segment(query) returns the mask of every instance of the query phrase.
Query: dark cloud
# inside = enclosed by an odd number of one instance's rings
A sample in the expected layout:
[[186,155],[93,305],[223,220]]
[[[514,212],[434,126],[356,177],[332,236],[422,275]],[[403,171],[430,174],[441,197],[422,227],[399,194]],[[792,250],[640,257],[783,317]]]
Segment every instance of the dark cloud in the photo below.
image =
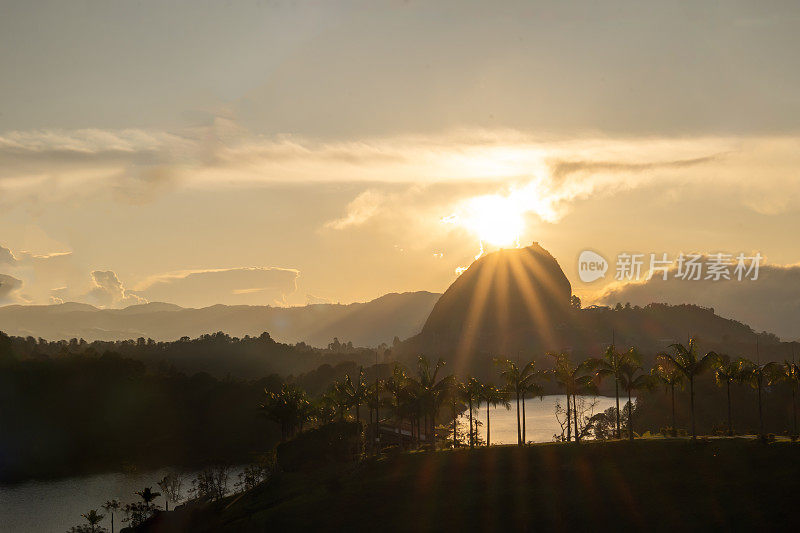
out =
[[765,330],[776,334],[785,339],[800,339],[800,265],[782,267],[766,265],[761,267],[757,280],[725,280],[717,281],[707,280],[689,281],[676,278],[671,274],[665,282],[659,275],[645,282],[627,284],[610,288],[597,301],[610,305],[628,302],[635,305],[644,305],[654,302],[674,304],[690,303],[714,308],[719,315],[741,321],[760,331]]
[[131,293],[153,301],[159,301],[173,303],[187,307],[201,307],[217,304],[285,305],[287,297],[295,293],[299,270],[280,268],[253,267],[212,270],[192,271],[160,276],[153,279],[142,289]]
[[583,172],[610,172],[614,173],[641,172],[649,170],[683,168],[690,167],[714,161],[720,158],[720,154],[706,156],[687,159],[641,163],[610,161],[557,160],[550,161],[551,176],[556,180],[563,178],[571,174]]

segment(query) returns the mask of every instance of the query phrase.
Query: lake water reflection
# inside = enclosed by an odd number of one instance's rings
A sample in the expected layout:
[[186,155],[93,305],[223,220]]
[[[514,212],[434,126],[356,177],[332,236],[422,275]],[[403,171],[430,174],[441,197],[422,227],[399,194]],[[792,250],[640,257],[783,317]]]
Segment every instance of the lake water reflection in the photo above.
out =
[[[566,404],[566,395],[549,395],[542,398],[529,398],[525,400],[526,438],[528,442],[552,442],[555,434],[561,434],[561,428],[555,414],[555,409],[557,402],[564,408]],[[511,408],[507,410],[503,406],[492,407],[490,412],[491,428],[491,444],[517,444],[517,429],[516,406],[512,401]],[[603,411],[615,405],[615,399],[601,396],[583,398],[587,407],[596,401],[593,411],[595,414]],[[483,425],[479,426],[479,438],[486,440],[486,406],[482,405],[477,409],[473,409],[473,414]],[[459,426],[464,435],[469,431],[468,413],[460,417]],[[621,399],[620,408],[624,405]]]

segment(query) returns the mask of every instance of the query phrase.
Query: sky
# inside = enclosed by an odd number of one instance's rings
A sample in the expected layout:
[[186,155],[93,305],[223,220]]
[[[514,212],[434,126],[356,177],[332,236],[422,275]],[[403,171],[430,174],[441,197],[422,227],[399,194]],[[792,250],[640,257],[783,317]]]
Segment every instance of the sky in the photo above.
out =
[[[627,295],[613,276],[583,284],[576,273],[579,253],[590,248],[612,261],[619,253],[761,253],[769,265],[790,271],[800,260],[793,233],[800,223],[800,69],[796,68],[800,6],[792,2],[454,2],[108,1],[40,2],[0,2],[0,199],[0,304],[80,301],[110,308],[158,300],[196,307],[218,303],[272,305],[365,301],[389,292],[445,290],[482,250],[537,241],[558,259],[585,304]],[[800,311],[800,296],[779,291],[789,309]],[[728,284],[726,301],[734,302],[740,285]],[[685,283],[671,297],[692,297]]]

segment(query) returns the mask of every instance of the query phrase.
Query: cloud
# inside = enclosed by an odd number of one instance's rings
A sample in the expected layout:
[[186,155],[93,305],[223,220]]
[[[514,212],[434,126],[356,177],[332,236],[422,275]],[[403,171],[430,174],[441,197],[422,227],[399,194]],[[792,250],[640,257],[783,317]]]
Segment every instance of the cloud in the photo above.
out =
[[45,303],[49,301],[51,288],[55,286],[62,286],[79,284],[85,286],[85,270],[79,269],[75,264],[71,252],[67,251],[41,253],[24,250],[15,251],[0,245],[0,265],[5,273],[21,281],[25,288],[25,293],[16,293],[16,300],[26,303]]
[[376,214],[386,198],[385,194],[372,190],[368,190],[361,193],[352,201],[347,205],[345,215],[341,218],[329,221],[325,225],[326,227],[339,230],[352,226],[360,225],[366,222]]
[[147,300],[125,289],[115,272],[109,270],[105,271],[95,270],[91,274],[94,286],[85,297],[89,302],[104,307],[124,307],[128,305],[138,304],[147,302]]
[[289,297],[296,293],[299,271],[292,269],[272,267],[243,267],[241,268],[184,271],[159,275],[146,280],[132,293],[151,301],[169,302],[188,307],[202,307],[215,304],[286,305]]
[[6,274],[0,274],[0,304],[5,304],[18,301],[18,297],[15,293],[22,287],[23,283],[22,281]]
[[0,264],[15,264],[17,260],[11,250],[0,245]]
[[800,339],[800,325],[797,320],[800,315],[800,265],[781,266],[775,265],[762,265],[757,280],[744,279],[740,281],[735,279],[718,281],[706,280],[689,281],[674,277],[675,267],[671,270],[667,280],[663,280],[660,273],[647,281],[618,284],[607,289],[596,299],[596,303],[611,305],[628,302],[637,306],[655,302],[673,304],[690,303],[714,308],[719,315],[738,320],[751,326],[758,331],[770,331],[785,339]]

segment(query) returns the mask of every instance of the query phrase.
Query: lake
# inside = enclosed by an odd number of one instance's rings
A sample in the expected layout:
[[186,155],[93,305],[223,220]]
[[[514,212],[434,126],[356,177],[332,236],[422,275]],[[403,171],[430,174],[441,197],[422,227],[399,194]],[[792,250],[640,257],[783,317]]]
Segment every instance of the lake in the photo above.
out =
[[[63,533],[72,526],[82,523],[81,514],[93,508],[101,510],[101,504],[112,498],[119,498],[124,504],[139,499],[133,493],[149,485],[157,491],[157,481],[169,472],[169,468],[150,472],[133,474],[113,473],[43,482],[33,481],[11,486],[0,486],[0,530],[18,533]],[[527,440],[535,442],[552,442],[554,434],[562,432],[554,414],[556,404],[565,405],[565,395],[551,395],[541,398],[530,398],[525,401]],[[495,407],[491,408],[491,444],[517,444],[516,410],[513,402],[511,408]],[[596,399],[594,414],[614,406],[614,398],[603,397],[587,398],[586,403]],[[484,405],[474,409],[474,416],[485,425],[479,426],[479,436],[486,439],[486,410]],[[469,417],[461,415],[460,420],[461,434],[465,435]],[[229,478],[229,489],[233,487],[240,469],[234,469]],[[189,488],[194,472],[184,476],[184,492]],[[102,525],[110,529],[110,523],[106,517]],[[120,526],[120,516],[116,516],[115,525]],[[163,497],[156,501],[163,507]]]
[[[566,395],[549,395],[542,398],[529,398],[525,400],[526,439],[530,442],[552,442],[555,434],[561,434],[561,428],[555,415],[555,409],[557,402],[564,408],[566,404]],[[517,444],[517,430],[516,405],[512,401],[511,408],[507,410],[501,406],[491,408],[490,416],[491,424],[491,444]],[[582,397],[587,407],[594,401],[596,402],[592,413],[596,414],[616,405],[615,399],[611,397],[596,396],[598,397]],[[479,426],[479,438],[486,440],[486,408],[483,404],[477,409],[473,409],[473,418],[477,418],[483,425]],[[459,426],[463,435],[467,434],[469,425],[467,412],[460,417]],[[620,408],[625,407],[621,398]],[[562,413],[561,418],[566,418]]]
[[[83,523],[82,514],[94,508],[105,515],[101,505],[112,498],[118,498],[123,504],[139,500],[135,493],[149,485],[154,491],[160,491],[156,483],[171,471],[167,468],[148,472],[132,474],[113,473],[63,479],[54,481],[32,481],[10,486],[0,486],[0,531],[18,533],[63,533],[73,526]],[[233,468],[229,476],[228,487],[231,491],[242,468]],[[196,472],[184,474],[183,492],[186,493]],[[121,513],[115,513],[115,530],[119,531],[121,523]],[[110,517],[106,517],[101,524],[110,531]],[[164,499],[160,496],[156,501],[163,509]]]

